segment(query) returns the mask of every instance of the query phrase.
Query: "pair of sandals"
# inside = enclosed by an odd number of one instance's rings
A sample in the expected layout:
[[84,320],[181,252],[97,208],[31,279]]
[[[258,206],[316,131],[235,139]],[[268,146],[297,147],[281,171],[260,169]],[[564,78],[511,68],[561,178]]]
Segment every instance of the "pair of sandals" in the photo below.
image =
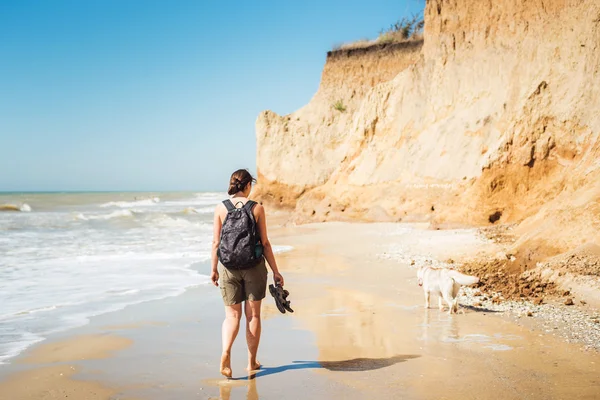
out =
[[277,283],[276,285],[270,284],[269,287],[269,292],[273,297],[275,301],[277,307],[280,312],[284,314],[286,313],[286,311],[293,313],[294,312],[290,305],[290,301],[286,299],[290,293]]

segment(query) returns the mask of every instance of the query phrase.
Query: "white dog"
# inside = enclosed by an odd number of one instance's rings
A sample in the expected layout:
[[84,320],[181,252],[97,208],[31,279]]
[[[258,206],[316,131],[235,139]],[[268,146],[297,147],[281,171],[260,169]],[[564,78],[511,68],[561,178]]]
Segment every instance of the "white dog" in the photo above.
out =
[[457,313],[458,309],[458,295],[461,285],[471,285],[479,282],[479,278],[472,276],[462,274],[457,271],[449,269],[439,269],[426,266],[418,268],[417,274],[419,286],[422,286],[425,294],[425,308],[429,308],[430,304],[430,294],[433,293],[439,295],[439,308],[443,311],[442,297],[449,307],[449,314]]

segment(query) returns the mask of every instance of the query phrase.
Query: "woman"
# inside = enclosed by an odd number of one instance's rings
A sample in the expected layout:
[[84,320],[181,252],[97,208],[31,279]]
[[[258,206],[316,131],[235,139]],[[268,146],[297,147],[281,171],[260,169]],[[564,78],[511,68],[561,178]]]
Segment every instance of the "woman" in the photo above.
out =
[[[242,303],[245,302],[244,309],[246,320],[246,338],[248,349],[248,371],[259,369],[261,364],[256,359],[261,333],[261,302],[266,293],[268,271],[265,264],[265,257],[273,273],[274,281],[283,286],[284,280],[278,269],[271,245],[268,238],[264,206],[257,204],[253,206],[252,211],[257,230],[257,235],[263,247],[263,253],[257,265],[247,269],[226,268],[222,266],[218,270],[218,251],[221,238],[221,230],[228,212],[227,208],[223,202],[216,206],[214,214],[214,221],[211,280],[215,286],[219,286],[219,277],[221,277],[220,287],[225,306],[225,318],[222,328],[222,354],[220,366],[221,373],[229,379],[232,375],[230,360],[231,348],[239,330],[242,313]],[[247,170],[242,169],[233,173],[230,180],[228,193],[231,197],[231,202],[237,208],[241,208],[249,201],[248,197],[252,189],[252,183],[256,181]]]

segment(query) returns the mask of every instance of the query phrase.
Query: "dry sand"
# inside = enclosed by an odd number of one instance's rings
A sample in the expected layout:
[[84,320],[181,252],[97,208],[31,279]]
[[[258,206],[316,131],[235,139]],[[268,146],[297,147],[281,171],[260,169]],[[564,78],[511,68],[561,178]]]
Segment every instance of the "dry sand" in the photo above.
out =
[[132,398],[161,400],[191,398],[209,399],[308,398],[385,399],[392,398],[415,399],[522,399],[599,398],[600,391],[600,355],[565,342],[555,336],[534,330],[493,312],[468,308],[464,314],[450,316],[435,309],[423,310],[423,296],[409,263],[418,248],[422,258],[443,260],[456,254],[467,255],[490,249],[493,244],[482,242],[474,230],[448,231],[415,230],[415,225],[331,223],[272,229],[273,241],[277,244],[294,246],[294,250],[278,257],[296,313],[283,315],[278,313],[270,297],[266,299],[260,359],[265,368],[249,378],[244,372],[245,358],[243,327],[233,352],[234,381],[222,380],[218,373],[220,327],[222,308],[217,290],[209,287],[196,288],[179,297],[135,306],[102,318],[87,328],[98,333],[38,346],[22,358],[28,370],[17,373],[0,384],[0,400],[61,398],[90,399]]

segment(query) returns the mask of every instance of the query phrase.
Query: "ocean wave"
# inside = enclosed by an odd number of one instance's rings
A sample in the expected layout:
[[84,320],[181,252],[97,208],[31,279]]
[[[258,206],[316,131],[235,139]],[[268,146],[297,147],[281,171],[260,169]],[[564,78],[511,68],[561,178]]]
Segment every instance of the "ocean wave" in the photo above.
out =
[[203,194],[197,194],[193,197],[183,199],[173,200],[168,200],[161,204],[169,206],[181,206],[179,205],[188,206],[192,206],[197,208],[199,206],[212,206],[214,210],[214,205],[218,204],[223,200],[227,198],[227,194],[223,193],[207,193]]
[[184,214],[209,214],[213,212],[214,210],[214,206],[210,206],[206,207],[198,208],[190,207],[186,207],[183,211]]
[[32,310],[22,311],[16,314],[17,315],[24,315],[37,313],[41,312],[50,311],[57,309],[58,306],[54,305],[50,306],[49,306],[31,309]]
[[[134,305],[181,295],[189,288],[202,285],[208,285],[210,281],[207,275],[192,273],[185,281],[176,286],[159,284],[141,289],[133,289],[118,291],[106,291],[107,297],[99,302],[84,303],[85,309],[77,308],[78,312],[67,307],[63,313],[48,317],[42,321],[47,323],[41,332],[33,333],[28,330],[26,326],[5,321],[4,326],[0,320],[0,338],[5,340],[0,342],[0,365],[4,364],[10,359],[18,355],[31,346],[46,339],[50,335],[88,324],[91,318],[104,314],[121,310]],[[52,307],[31,311],[51,311]],[[14,318],[22,318],[27,316],[23,314],[16,314]],[[111,302],[101,301],[111,299]]]
[[214,206],[207,206],[209,207],[196,208],[195,211],[196,213],[201,214],[209,214],[214,212],[215,208]]
[[31,206],[26,203],[24,203],[20,206],[19,206],[12,204],[0,204],[0,211],[24,212],[30,212],[32,211]]
[[0,343],[0,365],[5,364],[5,361],[9,359],[18,355],[32,345],[39,342],[43,341],[44,337],[29,332],[18,333],[19,338],[15,340],[8,343]]
[[191,221],[184,218],[173,216],[166,214],[159,214],[152,219],[152,226],[156,227],[171,228],[186,228],[188,229],[196,227],[201,228],[206,227],[206,224],[198,225],[194,222]]
[[87,216],[79,212],[74,218],[85,221],[94,220],[107,220],[115,218],[125,218],[134,217],[136,212],[129,210],[119,210],[108,214],[98,215],[91,215]]
[[[156,260],[167,260],[192,259],[200,261],[204,261],[210,259],[210,251],[183,251],[179,252],[130,252],[110,254],[80,255],[69,257],[56,258],[55,261],[61,264],[78,263],[121,261],[133,261]],[[182,268],[187,269],[190,265],[186,265]]]
[[118,290],[110,290],[106,292],[112,296],[124,296],[136,294],[140,292],[140,290],[138,289],[122,289]]
[[157,226],[170,227],[194,227],[202,229],[206,224],[186,218],[187,216],[213,213],[213,208],[209,207],[197,209],[198,208],[189,207],[180,211],[166,212],[145,211],[140,209],[133,209],[116,210],[106,214],[88,213],[90,214],[79,213],[75,214],[74,219],[82,221],[107,220],[117,219],[136,218],[139,222]]
[[159,197],[154,197],[152,198],[144,199],[140,200],[128,201],[116,201],[105,203],[100,205],[100,207],[104,208],[117,207],[124,208],[140,206],[142,207],[147,206],[153,206],[161,202]]
[[41,312],[57,310],[56,309],[61,306],[57,306],[53,305],[54,306],[47,306],[36,308],[35,308],[28,310],[18,311],[13,313],[5,314],[0,314],[0,322],[5,321],[3,320],[10,319],[16,317],[28,315],[37,313]]
[[210,214],[214,212],[214,206],[209,206],[207,207],[196,208],[194,207],[188,207],[184,208],[182,212],[178,212],[174,214],[184,214],[188,215],[199,214]]
[[212,229],[211,213],[221,194],[197,195],[190,193],[187,199],[171,204],[167,201],[176,195],[164,194],[161,199],[143,195],[119,194],[110,197],[86,195],[85,204],[81,204],[78,195],[58,195],[47,204],[40,200],[27,200],[33,203],[36,212],[26,215],[19,213],[28,209],[20,204],[22,199],[5,198],[0,204],[9,203],[11,213],[3,216],[0,231],[0,292],[7,293],[0,308],[0,364],[17,354],[30,345],[45,338],[50,334],[86,324],[92,316],[121,309],[131,305],[182,294],[188,287],[211,284],[206,272],[211,253]]
[[[141,268],[129,268],[133,273],[126,274],[124,280],[113,269],[110,273],[98,276],[98,281],[86,279],[88,275],[80,276],[73,274],[70,280],[71,285],[64,287],[60,296],[48,296],[53,293],[38,292],[35,297],[27,299],[19,298],[7,315],[0,319],[0,364],[5,363],[33,344],[43,340],[52,334],[85,325],[93,317],[122,309],[133,305],[180,295],[191,287],[210,284],[209,277],[189,268],[192,263],[173,263],[165,269],[156,269],[161,263]],[[83,289],[86,293],[85,297],[80,296]]]

